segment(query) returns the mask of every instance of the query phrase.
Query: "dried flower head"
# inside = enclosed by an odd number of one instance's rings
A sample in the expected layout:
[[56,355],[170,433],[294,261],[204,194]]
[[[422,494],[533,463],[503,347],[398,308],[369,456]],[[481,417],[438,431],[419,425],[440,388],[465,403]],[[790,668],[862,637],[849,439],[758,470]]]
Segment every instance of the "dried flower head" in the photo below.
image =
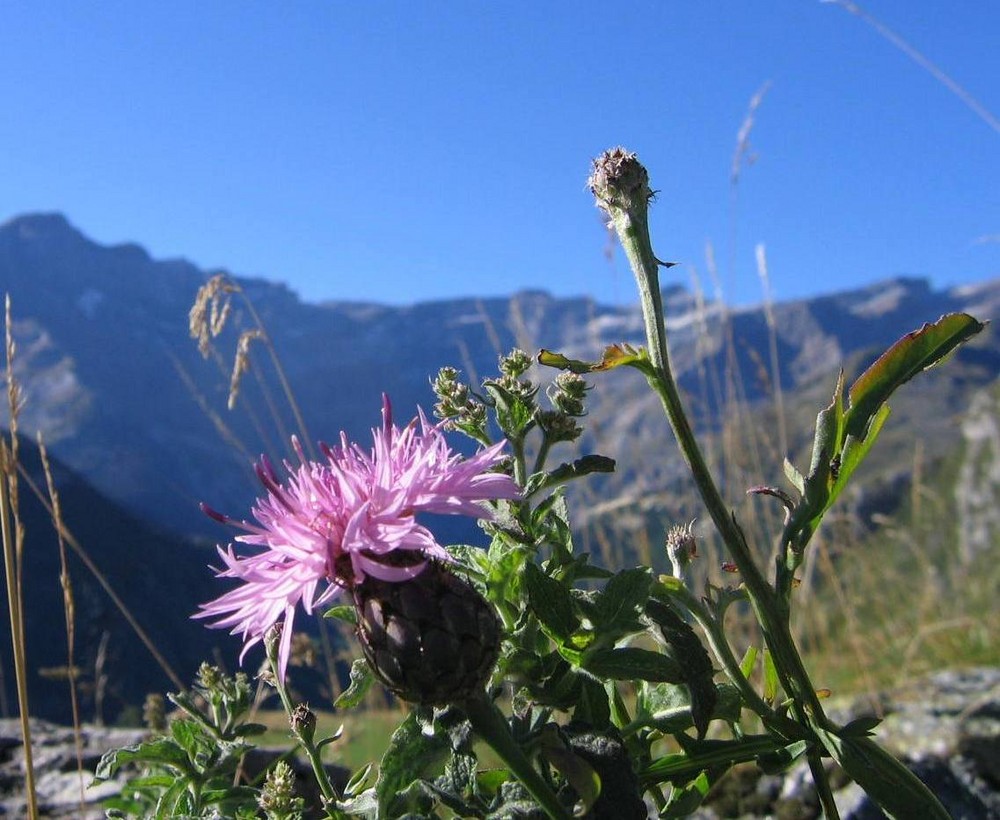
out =
[[518,489],[509,475],[492,471],[502,458],[503,441],[465,459],[450,450],[439,426],[431,425],[422,414],[402,430],[393,425],[389,400],[384,400],[382,429],[373,431],[374,447],[367,453],[342,435],[339,447],[323,446],[326,462],[307,461],[296,439],[292,440],[300,465],[284,464],[289,477],[282,483],[266,457],[257,466],[257,475],[267,491],[252,508],[255,523],[237,521],[203,507],[208,515],[243,531],[234,541],[250,550],[218,549],[225,568],[217,570],[217,577],[238,579],[242,584],[202,607],[195,617],[218,619],[211,626],[228,628],[245,639],[242,657],[279,621],[283,623],[277,651],[279,674],[283,676],[289,660],[294,616],[299,603],[308,614],[343,589],[352,589],[369,577],[394,583],[417,577],[431,559],[450,560],[449,554],[417,520],[417,513],[455,514],[488,519],[493,514],[483,501],[517,498]]

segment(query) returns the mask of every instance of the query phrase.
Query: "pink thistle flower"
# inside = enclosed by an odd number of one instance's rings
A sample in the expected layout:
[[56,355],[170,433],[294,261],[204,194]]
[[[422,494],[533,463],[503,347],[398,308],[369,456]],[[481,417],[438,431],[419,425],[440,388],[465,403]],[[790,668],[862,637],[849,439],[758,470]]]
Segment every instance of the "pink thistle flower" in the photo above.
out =
[[374,447],[368,453],[342,435],[339,447],[321,446],[326,462],[307,461],[296,438],[291,439],[300,465],[284,464],[289,478],[282,484],[265,456],[255,468],[266,492],[251,509],[256,523],[231,519],[202,505],[208,516],[244,531],[234,541],[260,550],[237,554],[232,544],[217,550],[225,568],[215,570],[219,578],[237,578],[242,584],[201,607],[195,618],[218,618],[210,627],[228,629],[244,638],[241,660],[275,622],[283,621],[278,657],[279,674],[284,677],[289,655],[294,616],[299,603],[308,614],[343,590],[361,582],[369,575],[382,581],[401,582],[419,575],[430,559],[449,561],[451,556],[415,518],[419,512],[462,515],[489,520],[493,514],[483,501],[518,498],[520,492],[509,475],[490,471],[500,462],[505,442],[499,442],[466,459],[450,450],[439,426],[431,425],[422,412],[403,430],[393,426],[389,398],[383,397],[383,428],[373,431]]

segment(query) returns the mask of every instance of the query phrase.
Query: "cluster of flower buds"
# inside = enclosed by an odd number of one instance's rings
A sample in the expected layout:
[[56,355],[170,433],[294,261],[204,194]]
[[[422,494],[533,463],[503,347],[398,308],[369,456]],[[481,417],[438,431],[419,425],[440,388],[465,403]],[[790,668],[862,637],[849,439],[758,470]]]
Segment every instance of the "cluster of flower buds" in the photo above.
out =
[[473,396],[469,387],[459,379],[460,371],[452,367],[442,367],[438,373],[432,386],[438,400],[434,408],[435,416],[444,421],[448,429],[461,429],[476,438],[474,431],[485,431],[486,421],[486,407]]

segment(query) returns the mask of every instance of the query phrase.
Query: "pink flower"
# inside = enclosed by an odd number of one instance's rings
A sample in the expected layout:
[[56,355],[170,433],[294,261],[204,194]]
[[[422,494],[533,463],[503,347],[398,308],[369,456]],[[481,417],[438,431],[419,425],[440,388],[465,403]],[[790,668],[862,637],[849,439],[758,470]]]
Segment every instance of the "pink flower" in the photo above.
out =
[[201,607],[195,618],[218,618],[210,626],[241,634],[244,642],[241,661],[250,647],[259,642],[274,623],[284,620],[278,656],[280,675],[285,676],[295,612],[300,602],[307,613],[327,602],[339,591],[372,576],[386,581],[404,581],[420,574],[429,559],[451,560],[448,554],[416,519],[417,512],[456,514],[489,519],[493,515],[483,501],[518,498],[518,490],[510,476],[491,471],[502,458],[503,441],[465,459],[450,450],[439,427],[430,424],[422,413],[403,430],[392,425],[390,401],[384,397],[382,430],[373,430],[374,446],[368,454],[342,434],[339,447],[322,446],[326,462],[307,461],[296,438],[291,439],[300,462],[297,468],[286,462],[287,480],[281,483],[268,460],[262,457],[255,471],[267,491],[251,509],[256,523],[233,520],[202,505],[207,515],[244,531],[234,541],[258,549],[238,555],[232,545],[218,551],[226,568],[216,570],[217,577],[239,579],[241,585]]

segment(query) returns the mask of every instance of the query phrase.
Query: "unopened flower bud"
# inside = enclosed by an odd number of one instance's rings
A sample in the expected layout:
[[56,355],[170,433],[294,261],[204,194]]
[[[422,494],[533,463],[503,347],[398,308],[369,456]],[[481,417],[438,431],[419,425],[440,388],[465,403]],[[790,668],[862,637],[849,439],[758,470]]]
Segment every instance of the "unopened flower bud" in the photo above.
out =
[[369,576],[352,588],[358,619],[358,635],[365,657],[380,680],[403,700],[424,705],[441,705],[462,702],[481,690],[492,672],[500,648],[500,621],[493,608],[472,585],[439,563],[430,561],[417,577],[407,581],[388,582]]
[[501,373],[514,379],[518,378],[529,369],[532,363],[532,359],[527,353],[522,350],[515,348],[506,356],[501,356],[499,360],[499,368]]
[[631,211],[637,207],[644,208],[653,195],[648,184],[648,173],[634,154],[621,147],[606,151],[593,161],[593,169],[588,181],[588,187],[595,196],[598,205],[614,219],[614,210]]
[[584,399],[589,387],[583,377],[578,374],[567,372],[561,372],[555,379],[548,389],[547,394],[557,410],[570,416],[581,416],[585,414]]
[[669,558],[674,569],[674,574],[679,577],[681,573],[697,555],[697,540],[693,532],[694,520],[686,525],[674,525],[668,532],[666,538],[666,547]]
[[538,411],[535,416],[540,427],[552,443],[564,441],[573,441],[581,435],[582,429],[573,418],[561,411]]
[[299,704],[294,709],[290,720],[292,731],[306,743],[311,743],[316,729],[316,718],[315,713],[311,711],[307,705],[303,704]]

